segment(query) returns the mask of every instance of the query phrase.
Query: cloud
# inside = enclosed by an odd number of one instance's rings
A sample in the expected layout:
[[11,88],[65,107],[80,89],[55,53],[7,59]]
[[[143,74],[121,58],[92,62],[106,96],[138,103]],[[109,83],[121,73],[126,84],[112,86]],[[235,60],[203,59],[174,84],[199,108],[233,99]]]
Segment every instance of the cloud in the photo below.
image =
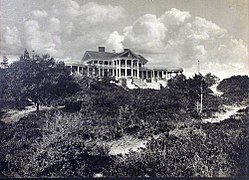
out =
[[[172,8],[171,10],[166,12],[158,18],[155,15],[147,14],[138,18],[133,25],[124,28],[122,33],[115,32],[115,38],[119,39],[118,44],[119,47],[128,47],[134,49],[136,52],[144,54],[149,60],[148,66],[179,66],[184,68],[187,73],[191,72],[193,73],[197,71],[197,60],[201,61],[201,72],[206,73],[211,72],[221,76],[225,76],[234,74],[247,73],[247,49],[242,40],[233,39],[226,30],[212,22],[200,17],[192,17],[190,13]],[[113,39],[113,35],[112,33],[107,41],[110,47],[112,45],[114,49],[118,45],[110,42],[115,42]]]
[[93,24],[104,22],[106,22],[106,20],[106,19],[108,20],[107,22],[110,23],[114,22],[125,17],[123,8],[119,6],[105,5],[101,5],[93,2],[89,2],[81,7],[80,14],[85,17],[85,19],[88,23]]
[[57,29],[55,28],[56,26],[56,22],[58,26],[59,21],[55,18],[51,18],[50,21],[54,25],[53,28],[48,31],[44,31],[40,26],[38,21],[34,20],[29,20],[25,22],[24,28],[24,32],[23,37],[25,46],[24,47],[28,48],[30,50],[34,50],[38,53],[48,53],[57,56],[63,55],[60,49],[61,47],[61,41],[60,36],[57,35],[53,33],[55,33]]
[[31,12],[31,15],[36,18],[44,18],[48,16],[48,13],[44,10],[35,10]]
[[12,27],[7,26],[3,31],[1,34],[1,53],[6,55],[7,54],[11,53],[12,54],[16,54],[20,51],[21,45],[21,41],[18,29],[15,26],[11,28]]
[[60,32],[61,29],[60,24],[60,20],[58,18],[52,17],[49,19],[49,25],[50,31],[51,33],[55,33]]
[[21,53],[26,47],[29,51],[33,50],[38,53],[47,53],[58,58],[68,57],[75,61],[80,60],[84,54],[85,50],[97,48],[100,44],[104,44],[106,39],[110,34],[118,23],[125,17],[125,11],[122,7],[107,4],[103,5],[95,3],[89,2],[81,5],[75,1],[71,0],[55,0],[48,3],[39,9],[34,9],[26,13],[24,18],[25,20],[22,25],[11,28],[7,27],[5,31],[1,33],[1,44],[5,44],[1,46],[0,53],[14,54]]
[[114,32],[110,34],[109,38],[107,40],[105,45],[107,50],[111,51],[114,50],[117,52],[119,52],[123,51],[123,46],[122,41],[124,40],[124,36],[120,36],[120,34],[116,31],[114,31]]
[[141,50],[153,53],[161,52],[161,47],[163,46],[163,42],[167,30],[165,26],[159,21],[158,20],[156,16],[151,14],[147,14],[145,15],[140,17],[132,26],[125,29],[124,30],[125,37],[124,39],[124,43],[126,47],[133,48],[133,49],[139,46]]

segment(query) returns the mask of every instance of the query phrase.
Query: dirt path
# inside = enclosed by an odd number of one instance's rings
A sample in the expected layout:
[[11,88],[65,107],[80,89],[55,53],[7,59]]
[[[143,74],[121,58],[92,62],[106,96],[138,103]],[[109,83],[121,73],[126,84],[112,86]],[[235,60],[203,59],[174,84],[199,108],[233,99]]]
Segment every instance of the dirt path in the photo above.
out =
[[[203,119],[203,122],[207,122],[214,123],[222,121],[229,118],[231,116],[237,114],[237,112],[238,110],[246,108],[246,106],[227,105],[223,105],[223,110],[224,108],[225,112],[216,112],[213,117],[209,118]],[[220,96],[224,93],[222,92],[217,90],[217,88],[218,84],[215,84],[209,88],[213,91],[213,94],[217,96]]]
[[218,83],[213,85],[209,88],[213,91],[213,94],[217,96],[220,96],[224,93],[218,90],[217,89]]
[[222,121],[229,118],[231,116],[237,114],[237,112],[238,110],[246,108],[246,106],[242,106],[228,105],[223,105],[223,107],[225,111],[226,112],[219,112],[215,113],[213,117],[204,119],[203,118],[203,122],[207,122],[214,123]]
[[126,136],[116,141],[112,141],[107,144],[110,146],[110,150],[109,154],[113,155],[122,154],[122,155],[127,154],[131,151],[139,151],[140,148],[145,148],[146,146],[147,140],[143,140],[136,138],[135,138],[131,136]]
[[[33,106],[29,106],[24,109],[26,110],[10,110],[5,114],[1,120],[2,121],[6,123],[13,124],[16,122],[18,122],[20,119],[21,118],[26,116],[32,112],[36,111],[36,108]],[[40,110],[51,109],[51,107],[49,107],[41,106]]]

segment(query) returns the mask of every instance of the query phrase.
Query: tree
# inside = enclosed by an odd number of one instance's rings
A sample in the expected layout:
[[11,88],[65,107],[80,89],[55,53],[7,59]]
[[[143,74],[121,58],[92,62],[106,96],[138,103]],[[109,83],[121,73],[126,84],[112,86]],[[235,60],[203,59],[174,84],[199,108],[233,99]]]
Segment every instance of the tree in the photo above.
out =
[[204,79],[206,83],[208,86],[209,87],[217,83],[220,79],[216,76],[211,74],[212,73],[207,73],[204,77]]
[[249,77],[245,75],[243,76],[237,75],[239,76],[233,76],[229,78],[225,79],[224,78],[216,88],[224,93],[221,97],[225,97],[229,104],[230,103],[243,103],[248,104],[249,98]]
[[52,101],[60,98],[61,97],[66,97],[75,94],[79,90],[79,86],[71,75],[69,69],[66,68],[63,62],[55,62],[55,60],[48,55],[41,55],[43,56],[36,55],[31,59],[27,50],[25,50],[24,55],[20,56],[20,61],[15,62],[10,65],[6,72],[7,83],[6,96],[6,100],[14,102],[17,106],[24,105],[24,102],[28,100],[33,102],[35,105],[38,112],[40,107],[38,106],[51,104]]

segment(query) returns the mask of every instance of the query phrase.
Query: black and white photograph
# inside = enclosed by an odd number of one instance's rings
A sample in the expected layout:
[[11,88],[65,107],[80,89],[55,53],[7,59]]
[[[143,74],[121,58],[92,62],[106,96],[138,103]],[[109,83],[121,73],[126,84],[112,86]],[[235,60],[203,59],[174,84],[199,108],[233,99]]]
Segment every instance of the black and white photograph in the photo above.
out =
[[192,177],[205,178],[249,178],[249,60],[248,56],[249,30],[249,0],[0,0],[0,178],[167,178],[188,178]]

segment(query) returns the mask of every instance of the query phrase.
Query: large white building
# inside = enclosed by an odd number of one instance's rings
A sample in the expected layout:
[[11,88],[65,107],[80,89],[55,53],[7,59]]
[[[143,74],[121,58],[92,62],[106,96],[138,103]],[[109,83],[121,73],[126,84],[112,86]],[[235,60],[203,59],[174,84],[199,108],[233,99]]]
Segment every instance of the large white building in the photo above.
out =
[[168,78],[169,79],[176,74],[184,72],[182,68],[169,68],[165,67],[157,68],[147,68],[145,64],[149,61],[141,55],[135,53],[129,49],[124,49],[124,51],[120,53],[112,52],[106,52],[104,47],[99,47],[97,51],[86,51],[80,63],[66,63],[66,66],[70,67],[72,74],[83,75],[102,78],[108,76],[113,77],[124,85],[125,83],[128,88],[145,88],[160,89],[160,86],[166,86]]

